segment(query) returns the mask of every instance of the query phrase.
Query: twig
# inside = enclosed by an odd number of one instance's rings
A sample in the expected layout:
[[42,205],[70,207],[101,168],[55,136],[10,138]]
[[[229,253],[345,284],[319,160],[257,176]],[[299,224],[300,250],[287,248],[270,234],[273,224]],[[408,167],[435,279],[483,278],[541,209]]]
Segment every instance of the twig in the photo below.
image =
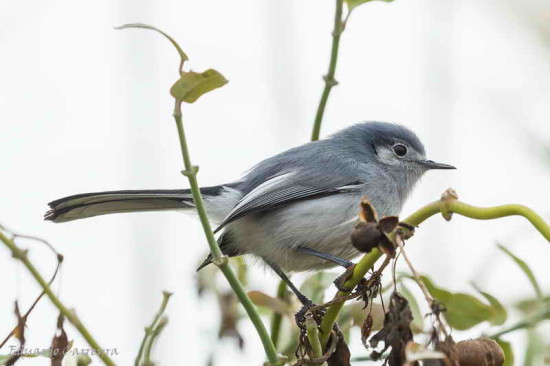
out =
[[[343,303],[349,300],[357,298],[363,295],[363,291],[357,290],[356,292],[345,295],[340,296],[336,296],[331,300],[322,304],[313,306],[311,307],[312,311],[320,310],[338,304]],[[364,286],[365,288],[369,288],[372,284],[380,279],[381,275],[384,270],[389,264],[391,260],[391,256],[386,256],[385,260],[377,271],[373,273],[373,275],[369,278]]]
[[152,333],[146,348],[145,350],[144,365],[149,366],[154,364],[151,360],[151,354],[153,346],[155,342],[155,340],[160,334],[168,322],[168,318],[165,316],[163,316],[156,325],[152,331]]
[[403,240],[400,235],[396,235],[396,239],[395,242],[400,249],[400,252],[405,260],[408,266],[411,271],[416,282],[420,288],[425,298],[425,299],[434,315],[439,329],[445,336],[449,336],[447,330],[443,324],[439,313],[435,311],[435,307],[436,303],[426,287],[424,282],[412,264],[406,252],[403,244]]
[[254,306],[243,287],[228,263],[227,257],[222,253],[214,236],[211,226],[209,222],[197,179],[198,166],[192,165],[189,152],[182,121],[181,101],[176,100],[174,113],[174,117],[177,127],[185,169],[182,173],[188,178],[195,206],[213,257],[212,263],[218,266],[224,275],[249,316],[256,329],[264,347],[268,360],[271,365],[278,365],[282,362],[277,354],[275,347],[261,319]]
[[[323,355],[323,351],[319,336],[318,326],[316,322],[311,314],[309,314],[306,319],[305,324],[307,332],[307,336],[309,343],[311,347],[311,359],[320,359]],[[323,362],[320,366],[327,366],[327,362]]]
[[[63,256],[59,253],[56,250],[50,243],[43,239],[36,237],[25,235],[18,234],[12,231],[5,228],[4,226],[0,225],[0,229],[4,230],[12,235],[12,240],[15,245],[15,239],[19,237],[34,240],[40,242],[44,244],[51,250],[56,254],[57,264],[55,270],[48,283],[48,286],[51,286],[57,275],[63,261]],[[26,323],[29,316],[43,296],[46,294],[43,290],[32,304],[23,317]],[[7,342],[15,333],[18,327],[16,325],[13,330],[7,335],[0,345],[0,350]]]
[[[139,366],[146,345],[149,338],[151,338],[158,323],[165,310],[172,293],[167,291],[163,291],[163,299],[161,305],[154,318],[150,326],[145,328],[145,334],[143,339],[139,348],[138,354],[135,361],[135,366]],[[152,340],[149,344],[146,360],[150,361],[150,351],[153,343]]]
[[[343,4],[343,0],[336,0],[336,5],[334,19],[334,25],[332,33],[332,40],[330,60],[327,75],[323,76],[324,86],[321,98],[317,110],[311,136],[311,141],[315,141],[319,139],[320,135],[320,131],[326,106],[331,89],[338,84],[334,77],[336,69],[339,49],[340,37],[345,28],[342,20]],[[278,331],[281,315],[274,312],[272,318],[272,338],[275,344],[277,343],[277,337],[273,337],[273,332],[274,330]],[[280,281],[279,288],[286,285],[285,281]],[[321,272],[315,275],[320,276]]]
[[81,322],[73,311],[69,310],[58,298],[53,292],[47,283],[27,257],[27,252],[19,248],[12,240],[7,237],[0,231],[0,239],[11,251],[13,257],[21,261],[39,284],[52,302],[59,310],[79,332],[87,342],[91,348],[95,350],[102,361],[109,366],[114,366],[115,364],[106,353],[102,351],[102,349],[85,326]]
[[401,253],[413,275],[415,280],[420,288],[430,308],[432,308],[434,301],[433,297],[429,293],[422,279],[412,264],[405,251],[401,238],[397,234],[395,242],[400,249]]
[[180,58],[180,62],[178,70],[180,77],[169,91],[175,99],[175,106],[173,116],[176,123],[185,170],[181,173],[188,178],[194,204],[210,249],[213,264],[219,267],[242,304],[255,327],[262,342],[270,365],[277,365],[282,363],[259,315],[239,280],[228,263],[228,259],[221,251],[213,232],[208,218],[203,199],[197,179],[198,167],[192,164],[183,126],[181,105],[183,101],[193,103],[202,95],[224,85],[227,81],[217,70],[210,69],[200,74],[190,71],[186,73],[183,69],[184,62],[189,59],[179,46],[177,42],[166,33],[152,26],[138,23],[124,25],[116,29],[143,28],[158,32],[168,39],[178,51]]
[[327,75],[323,77],[325,84],[316,114],[312,133],[311,140],[315,141],[319,139],[320,131],[324,113],[331,89],[338,84],[334,77],[336,68],[340,41],[340,37],[344,29],[342,20],[343,0],[336,0],[336,7],[334,21],[334,28],[332,34],[332,41],[330,61]]
[[[455,196],[448,194],[444,194],[440,200],[431,203],[418,210],[401,222],[403,222],[414,227],[418,226],[432,216],[438,213],[444,213],[447,220],[454,213],[477,220],[487,220],[500,218],[510,216],[523,216],[550,242],[550,226],[536,213],[531,209],[525,206],[514,204],[491,207],[480,207],[472,206],[458,200]],[[355,266],[352,277],[343,284],[347,288],[354,288],[370,269],[383,254],[377,249],[374,250],[363,256],[359,263]],[[328,334],[343,304],[336,304],[328,308],[321,324],[321,333]],[[329,337],[323,336],[322,341],[325,345]],[[346,295],[346,293],[338,292],[335,297]]]
[[[23,318],[26,322],[30,314],[34,309],[43,296],[45,295],[45,291],[42,291],[24,315]],[[5,345],[10,338],[14,335],[17,330],[18,326],[15,326],[13,330],[7,335],[0,345],[0,349]],[[56,268],[53,275],[48,283],[48,286],[52,286],[51,285],[55,279],[60,267],[60,266],[62,262],[58,261],[57,264]]]

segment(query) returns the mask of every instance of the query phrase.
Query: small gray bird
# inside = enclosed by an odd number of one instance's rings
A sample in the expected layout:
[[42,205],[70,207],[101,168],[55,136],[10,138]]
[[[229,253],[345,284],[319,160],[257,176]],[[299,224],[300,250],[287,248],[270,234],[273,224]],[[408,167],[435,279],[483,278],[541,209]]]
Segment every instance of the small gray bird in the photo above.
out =
[[[285,273],[325,269],[335,265],[350,266],[349,261],[360,254],[351,244],[350,235],[356,222],[361,196],[367,196],[381,216],[398,215],[406,199],[421,176],[429,169],[453,169],[455,167],[426,159],[424,146],[413,132],[400,125],[378,122],[366,122],[351,126],[326,139],[305,144],[264,160],[254,167],[240,181],[213,187],[201,188],[209,217],[217,226],[215,232],[221,232],[218,240],[222,252],[229,256],[251,254],[267,263],[287,282]],[[177,210],[192,210],[194,206],[190,190],[137,190],[79,194],[49,202],[50,209],[44,218],[58,223],[112,213]],[[199,269],[212,262],[209,256]]]

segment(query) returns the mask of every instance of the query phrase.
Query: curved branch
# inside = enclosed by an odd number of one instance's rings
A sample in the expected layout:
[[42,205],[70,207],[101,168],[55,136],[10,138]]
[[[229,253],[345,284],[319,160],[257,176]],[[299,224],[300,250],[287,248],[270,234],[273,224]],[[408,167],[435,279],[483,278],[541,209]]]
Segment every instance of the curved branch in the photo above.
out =
[[[478,207],[467,204],[456,199],[456,194],[450,190],[442,195],[441,200],[433,202],[421,208],[402,221],[403,222],[413,226],[418,226],[429,218],[438,213],[442,213],[445,219],[449,221],[453,213],[474,219],[481,220],[487,220],[496,219],[509,216],[521,216],[527,219],[543,236],[546,240],[550,242],[550,226],[533,210],[525,206],[517,204],[512,204],[490,207]],[[351,278],[343,284],[345,288],[354,288],[359,282],[374,265],[382,255],[382,254],[377,248],[372,251],[364,255],[355,267]],[[330,332],[338,314],[344,303],[339,303],[330,307],[324,317],[321,325],[322,339],[322,343],[326,344]],[[338,291],[335,297],[347,295],[348,293]]]

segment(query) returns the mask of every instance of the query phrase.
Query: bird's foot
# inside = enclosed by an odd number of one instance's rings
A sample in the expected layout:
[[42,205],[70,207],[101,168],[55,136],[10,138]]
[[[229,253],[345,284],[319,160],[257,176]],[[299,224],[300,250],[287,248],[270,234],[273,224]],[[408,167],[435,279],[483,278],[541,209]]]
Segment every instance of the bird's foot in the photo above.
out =
[[346,268],[345,272],[336,278],[333,282],[335,286],[339,291],[347,293],[353,290],[353,288],[349,288],[345,286],[345,282],[346,282],[352,277],[354,269],[356,265],[357,264],[352,264]]
[[303,305],[301,309],[295,314],[295,321],[297,325],[300,329],[305,330],[305,324],[306,316],[309,312],[314,319],[319,325],[325,312],[326,312],[324,308],[320,308],[309,299],[305,298],[306,299],[300,299]]
[[313,302],[310,300],[306,298],[307,299],[300,299],[302,303],[302,307],[295,315],[295,321],[298,327],[303,329],[305,326],[306,315],[310,308],[314,306]]

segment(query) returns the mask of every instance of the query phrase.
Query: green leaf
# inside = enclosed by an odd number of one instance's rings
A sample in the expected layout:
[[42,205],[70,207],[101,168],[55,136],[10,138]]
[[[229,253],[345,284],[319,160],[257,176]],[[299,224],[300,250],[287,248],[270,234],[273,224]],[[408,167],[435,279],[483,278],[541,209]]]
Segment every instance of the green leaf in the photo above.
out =
[[458,330],[466,330],[482,322],[491,320],[493,316],[493,311],[491,307],[483,303],[474,296],[462,293],[452,293],[436,286],[432,282],[428,277],[422,275],[422,279],[428,290],[436,300],[444,304],[446,311],[443,313],[450,326]]
[[217,70],[210,69],[201,73],[197,73],[192,71],[183,73],[179,80],[171,87],[170,92],[171,94],[176,100],[188,103],[193,103],[204,94],[207,93],[224,85],[228,82]]
[[500,301],[490,294],[483,291],[474,284],[473,283],[474,288],[488,301],[491,306],[491,309],[494,315],[489,320],[492,325],[503,325],[507,318],[507,312],[503,305],[500,302]]
[[180,73],[184,62],[188,60],[188,57],[178,44],[174,39],[164,32],[152,26],[146,24],[138,23],[134,23],[130,24],[126,24],[115,28],[115,29],[120,30],[134,28],[138,28],[152,30],[158,32],[170,41],[176,49],[180,56],[181,63],[180,64]]
[[496,341],[502,349],[504,353],[504,359],[505,357],[504,364],[501,366],[514,366],[514,355],[512,347],[510,342],[504,341],[500,339],[496,339]]
[[539,284],[530,268],[527,263],[515,255],[508,249],[502,245],[498,245],[499,249],[503,251],[506,254],[520,267],[531,283],[536,294],[538,299],[542,299],[543,295]]
[[361,5],[369,2],[376,1],[392,2],[395,0],[344,0],[348,7],[348,11],[351,13],[352,10]]

